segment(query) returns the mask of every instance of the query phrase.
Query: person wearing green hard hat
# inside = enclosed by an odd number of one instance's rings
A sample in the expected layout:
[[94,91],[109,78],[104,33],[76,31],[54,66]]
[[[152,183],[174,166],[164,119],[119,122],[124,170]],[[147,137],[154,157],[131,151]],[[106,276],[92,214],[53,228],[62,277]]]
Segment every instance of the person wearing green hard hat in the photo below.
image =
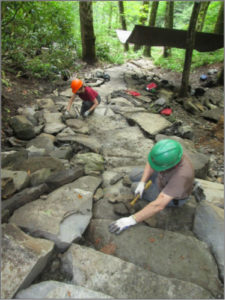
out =
[[[109,225],[109,231],[117,234],[131,226],[132,226],[149,218],[161,211],[167,207],[179,207],[189,200],[189,197],[192,192],[194,181],[194,168],[188,156],[183,151],[183,149],[180,143],[171,139],[163,139],[155,144],[149,153],[147,162],[144,169],[137,168],[133,170],[130,176],[131,181],[133,181],[132,187],[136,195],[140,194],[140,198],[151,202],[142,209],[129,217],[120,218],[120,219],[114,222]],[[151,186],[145,190],[145,185],[149,178],[152,182]]]

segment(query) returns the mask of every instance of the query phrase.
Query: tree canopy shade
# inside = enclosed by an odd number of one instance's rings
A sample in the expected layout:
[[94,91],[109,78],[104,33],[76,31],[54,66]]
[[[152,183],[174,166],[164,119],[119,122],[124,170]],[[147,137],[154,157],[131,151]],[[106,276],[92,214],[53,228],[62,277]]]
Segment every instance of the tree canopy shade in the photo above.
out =
[[[118,1],[1,1],[1,13],[2,21],[1,25],[2,51],[2,69],[9,70],[19,76],[34,76],[40,78],[48,78],[54,75],[56,70],[61,71],[68,68],[72,71],[78,71],[81,65],[81,59],[90,62],[96,61],[96,59],[113,63],[121,63],[130,58],[138,58],[143,54],[142,49],[135,52],[130,47],[129,51],[124,52],[124,47],[119,41],[116,35],[116,29],[121,28],[119,7],[118,6]],[[156,2],[158,6],[157,11],[157,15],[154,26],[161,28],[165,27],[165,19],[166,5],[172,1],[123,1],[124,10],[122,14],[128,31],[133,30],[135,24],[146,25],[150,23],[150,18],[151,6]],[[174,1],[173,28],[180,30],[186,30],[189,22],[194,1]],[[206,14],[203,28],[203,32],[214,32],[216,22],[221,26],[222,14],[221,1],[211,1]],[[90,9],[83,13],[80,19],[80,4],[88,3],[92,10],[92,17],[89,15]],[[152,58],[156,62],[155,58],[161,56],[161,50],[156,47],[152,47]],[[171,57],[163,61],[164,65],[178,53],[182,53],[182,51],[176,52],[173,47]],[[178,63],[174,64],[175,68],[180,68],[183,63],[181,58]],[[215,56],[213,53],[209,58],[213,60]],[[219,60],[222,60],[222,54],[219,54]],[[201,55],[201,63],[205,62]]]

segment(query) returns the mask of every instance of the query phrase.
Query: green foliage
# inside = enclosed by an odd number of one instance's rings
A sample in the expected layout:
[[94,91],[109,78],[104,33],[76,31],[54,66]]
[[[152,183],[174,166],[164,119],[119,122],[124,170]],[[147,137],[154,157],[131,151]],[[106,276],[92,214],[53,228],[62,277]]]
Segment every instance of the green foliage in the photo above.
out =
[[203,31],[206,32],[213,32],[214,30],[215,24],[217,20],[217,18],[221,3],[221,1],[212,1],[209,6],[208,9],[204,24]]
[[[72,59],[74,59],[74,53],[72,52],[76,47],[76,40],[74,37],[75,32],[74,13],[78,8],[78,3],[68,2],[66,6],[62,1],[53,1],[41,2],[35,1],[19,2],[13,2],[7,1],[2,3],[2,58],[3,66],[7,65],[22,71],[21,74],[28,74],[35,77],[44,78],[48,78],[54,75],[51,69],[52,65],[56,66],[59,71],[72,65]],[[43,47],[48,47],[51,54],[46,56],[41,54]],[[54,43],[58,43],[58,49],[55,50]]]
[[[61,70],[68,69],[75,72],[79,67],[77,61],[81,57],[82,47],[80,29],[79,1],[4,1],[1,3],[2,31],[2,62],[3,68],[12,69],[19,76],[27,75],[40,78],[53,79]],[[124,51],[124,47],[117,38],[115,30],[121,28],[119,14],[118,1],[93,1],[93,10],[94,30],[96,38],[96,53],[99,60],[105,61],[117,64],[122,64],[127,60],[142,57],[142,49],[133,53],[133,45],[130,45],[128,53]],[[162,47],[152,47],[152,54],[155,64],[165,68],[181,72],[183,69],[183,65],[185,54],[185,50],[172,48],[172,55],[166,59],[162,57]],[[187,29],[192,11],[194,1],[174,1],[174,28],[179,29]],[[124,6],[127,29],[131,31],[134,27],[134,25],[139,23],[142,10],[143,1],[124,1]],[[193,52],[192,69],[203,64],[207,64],[223,60],[223,49],[210,53],[203,53]],[[212,32],[214,28],[220,6],[221,1],[212,1],[209,6],[205,21],[204,32]],[[158,8],[156,22],[156,26],[164,27],[166,1],[160,1]],[[2,83],[7,86],[9,83],[6,78],[2,75]]]
[[6,86],[7,87],[13,86],[12,85],[10,81],[6,76],[4,71],[2,69],[1,74],[1,80],[2,84]]
[[[172,48],[172,55],[166,58],[164,58],[162,52],[162,48],[156,47],[152,47],[152,56],[154,60],[155,65],[159,66],[166,69],[170,69],[178,72],[182,72],[183,71],[183,67],[185,56],[185,49],[180,49]],[[222,62],[224,59],[224,54],[223,49],[219,49],[219,50],[212,52],[199,52],[195,50],[193,52],[191,70],[192,70],[203,65],[211,64],[217,62]]]

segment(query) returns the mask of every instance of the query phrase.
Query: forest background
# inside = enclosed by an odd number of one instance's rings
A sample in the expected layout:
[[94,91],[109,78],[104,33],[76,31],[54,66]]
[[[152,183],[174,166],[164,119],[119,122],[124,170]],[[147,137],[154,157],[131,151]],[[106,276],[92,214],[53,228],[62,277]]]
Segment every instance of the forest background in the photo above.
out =
[[[82,16],[80,12],[80,1],[18,1],[12,2],[4,0],[1,4],[2,30],[2,85],[11,85],[7,77],[7,72],[11,72],[18,77],[48,79],[53,79],[67,69],[75,73],[81,68],[82,52],[82,45],[81,30]],[[92,18],[95,41],[95,50],[97,62],[107,62],[115,64],[122,64],[127,60],[142,57],[144,53],[143,46],[135,52],[133,44],[127,49],[120,43],[115,30],[124,27],[123,20],[127,30],[131,31],[136,24],[149,25],[152,18],[151,13],[153,9],[154,2],[158,2],[154,23],[155,27],[165,27],[166,14],[168,1],[91,1]],[[223,17],[224,1],[205,1],[206,7],[204,15],[199,12],[197,27],[199,31],[213,33],[223,33]],[[165,68],[182,72],[185,54],[185,49],[178,49],[172,48],[168,57],[163,56],[163,47],[151,47],[151,57],[155,64]],[[173,16],[173,28],[187,30],[195,1],[174,1]],[[197,51],[193,51],[191,68],[193,69],[202,65],[224,61],[224,48],[216,51],[201,53]],[[121,3],[124,7],[121,13]]]

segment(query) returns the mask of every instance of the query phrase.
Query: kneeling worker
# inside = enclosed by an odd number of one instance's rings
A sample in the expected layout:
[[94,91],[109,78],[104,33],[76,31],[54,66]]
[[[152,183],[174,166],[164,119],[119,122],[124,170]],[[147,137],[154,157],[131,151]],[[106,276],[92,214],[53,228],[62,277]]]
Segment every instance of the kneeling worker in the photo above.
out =
[[[148,156],[148,161],[144,169],[134,170],[130,176],[130,179],[135,182],[137,187],[134,194],[140,193],[141,198],[151,202],[142,209],[129,217],[121,218],[109,225],[109,231],[118,234],[129,227],[145,220],[153,216],[167,207],[179,207],[189,200],[189,196],[191,195],[194,181],[194,169],[190,160],[187,155],[183,153],[183,149],[180,143],[171,139],[165,139],[156,143],[151,150]],[[145,184],[151,178],[152,184],[148,189],[144,190]]]
[[69,114],[70,109],[73,102],[77,94],[83,101],[80,113],[82,117],[86,117],[90,114],[92,114],[101,101],[101,99],[97,92],[90,87],[84,85],[83,81],[79,79],[76,79],[71,82],[71,86],[73,94],[69,101],[68,106],[67,104],[66,114]]

